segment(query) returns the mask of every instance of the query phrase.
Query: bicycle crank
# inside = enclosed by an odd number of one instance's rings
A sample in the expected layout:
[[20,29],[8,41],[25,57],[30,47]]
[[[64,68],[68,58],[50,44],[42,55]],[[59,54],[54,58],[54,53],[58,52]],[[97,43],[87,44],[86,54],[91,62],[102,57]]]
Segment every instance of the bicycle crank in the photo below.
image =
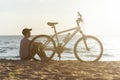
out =
[[61,53],[65,50],[64,49],[61,44],[56,47],[56,51],[60,60],[61,57]]

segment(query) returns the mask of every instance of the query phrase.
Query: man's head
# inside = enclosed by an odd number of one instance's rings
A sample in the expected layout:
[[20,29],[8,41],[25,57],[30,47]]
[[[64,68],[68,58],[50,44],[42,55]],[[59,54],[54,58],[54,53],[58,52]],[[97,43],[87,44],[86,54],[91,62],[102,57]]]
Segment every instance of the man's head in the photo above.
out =
[[29,32],[33,29],[24,28],[22,32],[22,34],[26,37],[30,37],[31,36],[31,32]]

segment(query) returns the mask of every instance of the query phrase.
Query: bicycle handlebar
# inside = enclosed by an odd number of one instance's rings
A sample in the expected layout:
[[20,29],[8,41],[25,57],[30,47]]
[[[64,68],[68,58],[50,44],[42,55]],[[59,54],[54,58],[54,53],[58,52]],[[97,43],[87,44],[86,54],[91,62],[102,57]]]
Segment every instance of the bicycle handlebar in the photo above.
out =
[[78,24],[81,22],[83,22],[82,16],[79,11],[78,13],[77,11],[79,18],[76,20]]
[[77,15],[81,17],[80,18],[83,16],[79,13],[81,12],[76,12],[79,14]]

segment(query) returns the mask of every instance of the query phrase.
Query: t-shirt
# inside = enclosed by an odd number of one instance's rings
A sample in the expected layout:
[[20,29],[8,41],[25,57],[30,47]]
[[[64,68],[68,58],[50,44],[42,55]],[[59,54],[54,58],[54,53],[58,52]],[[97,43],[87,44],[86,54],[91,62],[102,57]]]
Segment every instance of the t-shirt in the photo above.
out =
[[29,56],[29,51],[28,51],[30,40],[29,39],[24,37],[21,41],[20,44],[20,58],[23,59]]

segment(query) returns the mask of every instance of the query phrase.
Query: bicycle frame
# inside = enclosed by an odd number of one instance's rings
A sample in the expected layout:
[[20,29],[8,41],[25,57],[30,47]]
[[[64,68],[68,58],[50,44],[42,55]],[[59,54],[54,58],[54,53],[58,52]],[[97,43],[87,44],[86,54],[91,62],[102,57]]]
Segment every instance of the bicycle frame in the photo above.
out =
[[[77,32],[81,32],[79,33],[83,36],[81,37],[84,37],[84,33],[82,31],[80,27],[80,24],[79,23],[83,21],[82,18],[82,17],[78,11],[78,15],[81,17],[76,20],[77,26],[77,27],[65,30],[58,32],[56,30],[55,25],[51,26],[54,28],[54,32],[55,34],[50,38],[54,39],[52,38],[56,37],[57,42],[56,40],[58,46],[59,45],[60,45],[58,37],[59,34],[71,31],[75,30],[70,36],[68,40],[61,46],[64,47],[67,45],[67,44],[73,37]],[[86,46],[87,46],[86,43],[85,39],[84,38],[85,47]],[[87,48],[87,47],[86,47],[86,48]]]
[[[82,39],[84,40],[84,44],[85,44],[87,51],[88,49],[87,44],[85,38],[85,35],[81,29],[80,24],[78,23],[83,22],[83,20],[81,15],[78,11],[78,16],[81,17],[76,20],[77,26],[77,27],[65,30],[58,32],[57,33],[55,25],[52,25],[52,28],[54,28],[54,33],[56,33],[52,35],[50,39],[54,39],[55,36],[56,38],[56,42],[57,46],[60,46],[65,47],[67,44],[73,37],[77,32],[80,32],[81,36],[85,39]],[[59,43],[58,35],[66,32],[73,31],[74,29],[74,31],[70,36],[68,40],[64,42],[65,43],[61,45],[61,43]],[[47,44],[47,43],[46,42],[46,44]]]
[[70,36],[68,40],[61,46],[64,47],[67,45],[67,44],[73,37],[77,32],[80,32],[82,35],[83,37],[83,32],[81,31],[79,26],[77,27],[65,30],[58,32],[57,33],[55,28],[54,27],[55,30],[55,34],[50,38],[54,39],[52,38],[56,37],[57,41],[56,40],[58,46],[60,43],[59,42],[58,35],[66,32],[73,31],[74,29],[74,31]]

